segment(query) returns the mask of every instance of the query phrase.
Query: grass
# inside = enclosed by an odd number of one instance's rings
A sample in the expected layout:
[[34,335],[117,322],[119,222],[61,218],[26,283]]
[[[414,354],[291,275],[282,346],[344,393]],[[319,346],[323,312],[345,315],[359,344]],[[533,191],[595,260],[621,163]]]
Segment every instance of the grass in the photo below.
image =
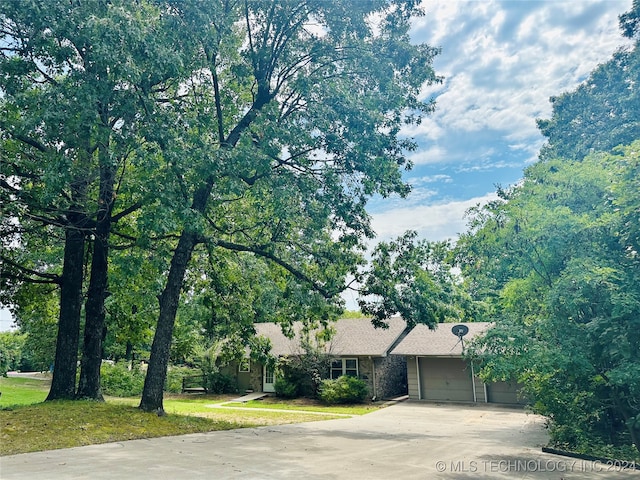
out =
[[170,415],[160,417],[155,414],[146,413],[133,406],[100,402],[82,401],[55,401],[24,406],[20,406],[0,411],[0,455],[6,455],[126,440],[230,429],[245,426],[226,419],[211,419],[194,416]]
[[[170,415],[186,415],[214,419],[222,419],[240,424],[245,427],[261,426],[322,420],[340,418],[340,415],[330,416],[321,416],[316,414],[325,410],[309,408],[303,411],[310,413],[291,412],[284,408],[275,408],[257,412],[253,410],[242,411],[243,404],[232,403],[227,405],[237,408],[212,408],[211,405],[219,405],[226,404],[233,396],[187,396],[169,395],[163,401],[165,412]],[[123,405],[138,406],[139,398],[109,398],[107,402]],[[300,410],[292,406],[289,410]],[[347,413],[337,411],[325,413]]]
[[[163,402],[167,416],[159,417],[155,414],[143,412],[137,408],[139,398],[107,398],[105,402],[79,401],[62,401],[44,402],[50,382],[23,378],[0,378],[0,456],[118,441],[269,425],[325,420],[340,417],[329,415],[317,415],[314,411],[329,413],[349,413],[345,410],[331,412],[325,408],[313,408],[308,405],[304,408],[294,404],[288,409],[284,403],[274,402],[272,407],[263,411],[217,408],[210,406],[230,401],[231,396],[168,395]],[[292,412],[287,409],[304,410],[309,413]],[[258,403],[259,407],[265,407],[267,403]]]
[[236,403],[227,405],[239,408],[260,408],[286,411],[291,410],[317,412],[354,415],[363,415],[381,408],[380,405],[373,404],[339,405],[328,406],[315,401],[306,399],[286,400],[269,397],[262,400],[255,400],[240,404]]
[[36,403],[43,402],[47,396],[50,383],[50,381],[27,378],[12,378],[0,377],[0,407],[10,405],[26,405]]

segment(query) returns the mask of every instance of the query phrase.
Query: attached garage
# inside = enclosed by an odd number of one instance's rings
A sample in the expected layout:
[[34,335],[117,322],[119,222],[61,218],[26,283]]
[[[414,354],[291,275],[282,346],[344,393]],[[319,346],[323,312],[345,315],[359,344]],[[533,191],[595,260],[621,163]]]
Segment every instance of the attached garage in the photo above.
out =
[[[471,365],[463,356],[463,346],[459,337],[452,333],[453,324],[440,324],[433,331],[424,325],[418,325],[393,349],[392,354],[406,356],[408,391],[410,399],[434,401],[495,403],[504,404],[522,404],[526,403],[518,395],[517,384],[502,382],[486,385],[478,378],[473,376]],[[492,324],[483,322],[459,324],[466,326],[464,340],[468,341],[488,329]]]
[[473,384],[470,369],[465,361],[459,358],[448,358],[418,357],[420,379],[421,399],[435,401],[447,401],[470,402],[474,402],[473,389]]
[[518,385],[514,382],[496,382],[487,385],[487,402],[492,403],[523,405],[527,402],[519,394],[519,390]]

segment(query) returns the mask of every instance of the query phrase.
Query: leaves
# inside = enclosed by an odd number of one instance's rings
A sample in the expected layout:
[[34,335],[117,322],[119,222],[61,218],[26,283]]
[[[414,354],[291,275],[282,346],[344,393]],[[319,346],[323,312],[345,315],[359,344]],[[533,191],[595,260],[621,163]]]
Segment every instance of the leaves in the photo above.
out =
[[[637,259],[629,242],[632,218],[637,214],[635,178],[630,174],[636,167],[638,142],[609,155],[599,154],[586,157],[579,162],[543,160],[529,168],[521,185],[511,190],[503,201],[489,205],[475,214],[476,223],[474,233],[464,237],[459,246],[461,253],[468,255],[462,271],[477,284],[487,283],[496,287],[499,295],[485,295],[495,308],[497,324],[475,347],[475,353],[483,362],[483,376],[488,379],[518,378],[538,411],[553,419],[555,441],[581,448],[590,436],[596,443],[622,445],[636,442],[637,428],[629,419],[637,416],[640,406],[637,400],[640,377],[636,375],[640,349],[640,294],[638,279]],[[485,267],[480,270],[473,267],[479,264]]]
[[410,326],[420,323],[428,324],[432,329],[438,323],[449,321],[465,321],[471,311],[475,307],[465,293],[460,281],[455,275],[449,258],[451,247],[447,242],[430,242],[416,240],[416,232],[408,232],[397,240],[389,242],[380,242],[373,251],[372,267],[365,273],[365,279],[358,302],[363,313],[372,316],[374,324],[385,327],[385,320],[398,313]]
[[[157,330],[169,343],[176,311],[181,303],[180,326],[191,332],[211,314],[241,331],[253,320],[275,316],[284,323],[303,317],[325,321],[336,315],[347,278],[363,264],[364,239],[373,236],[365,206],[372,194],[405,196],[410,188],[402,181],[402,169],[411,168],[404,155],[415,143],[399,134],[404,125],[417,124],[434,106],[420,98],[424,85],[438,81],[431,64],[439,50],[409,42],[410,18],[421,13],[414,0],[346,2],[327,2],[323,0],[255,2],[147,0],[139,2],[27,2],[4,2],[0,8],[0,147],[2,176],[13,180],[0,184],[2,199],[14,199],[5,229],[18,240],[2,253],[29,268],[42,257],[47,246],[38,247],[34,239],[48,227],[61,239],[69,230],[88,240],[86,272],[91,265],[87,313],[102,316],[101,299],[112,293],[106,303],[112,343],[126,335],[141,349],[158,294],[161,300]],[[60,253],[44,266],[47,274],[62,268]],[[272,306],[271,312],[251,305],[250,300]],[[416,280],[429,288],[430,277],[417,275]],[[110,265],[109,288],[104,274]]]
[[601,151],[607,152],[619,145],[629,144],[640,137],[640,119],[637,112],[640,111],[640,87],[637,81],[640,64],[640,50],[637,44],[630,49],[616,52],[611,60],[595,69],[587,80],[575,90],[551,99],[553,113],[550,119],[537,121],[539,128],[548,141],[541,151],[541,159],[562,158],[579,161],[590,153]]

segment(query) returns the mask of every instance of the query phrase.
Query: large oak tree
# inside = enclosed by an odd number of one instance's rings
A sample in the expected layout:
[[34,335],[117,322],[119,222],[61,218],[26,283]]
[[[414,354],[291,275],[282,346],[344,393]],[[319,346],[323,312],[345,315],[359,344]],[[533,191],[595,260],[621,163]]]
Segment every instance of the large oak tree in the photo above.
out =
[[[414,0],[322,1],[181,0],[50,2],[32,0],[3,2],[0,12],[2,23],[1,105],[3,230],[2,277],[9,293],[30,282],[47,282],[61,287],[56,366],[50,398],[99,397],[99,369],[108,285],[109,260],[114,258],[114,233],[122,242],[115,249],[136,248],[132,258],[150,260],[159,289],[159,313],[141,408],[162,410],[162,395],[175,319],[185,279],[214,274],[191,260],[222,257],[221,251],[261,258],[287,277],[275,291],[289,297],[283,323],[308,314],[326,319],[334,312],[346,279],[362,263],[363,238],[373,236],[364,206],[371,195],[407,194],[408,188],[401,180],[401,169],[411,167],[403,155],[415,145],[399,135],[403,125],[417,123],[434,105],[420,100],[421,86],[438,80],[430,66],[436,49],[410,43],[408,33],[410,18],[420,13]],[[75,376],[82,303],[86,312],[80,387],[75,393]],[[138,300],[119,287],[112,289],[123,298],[112,311],[138,311]],[[118,252],[118,273],[127,263]]]
[[225,1],[182,1],[172,3],[171,13],[178,18],[186,40],[198,46],[201,68],[185,86],[187,108],[178,128],[185,133],[181,143],[164,153],[172,157],[183,183],[182,196],[176,200],[183,208],[183,223],[160,298],[160,309],[141,406],[145,410],[162,410],[162,390],[168,364],[172,334],[182,288],[194,251],[204,245],[212,253],[224,250],[249,253],[279,265],[309,298],[336,304],[348,273],[354,273],[361,260],[362,239],[372,235],[364,205],[371,194],[405,194],[408,190],[401,178],[401,170],[409,166],[403,154],[415,145],[399,136],[401,126],[416,122],[433,107],[419,100],[421,86],[437,80],[430,63],[437,51],[428,46],[410,44],[408,33],[410,17],[419,13],[414,1]]
[[[0,7],[0,145],[2,158],[0,183],[3,205],[2,278],[12,290],[28,282],[50,282],[60,286],[60,304],[54,376],[48,399],[83,397],[101,399],[99,377],[105,321],[105,300],[108,295],[108,264],[111,234],[114,224],[147,202],[142,193],[152,191],[150,177],[141,177],[148,156],[157,142],[150,133],[162,129],[161,120],[167,109],[158,112],[158,102],[169,103],[169,90],[180,83],[185,51],[172,48],[177,41],[163,14],[163,6],[151,2],[85,1],[3,1]],[[82,306],[85,310],[83,349],[79,387],[75,390],[77,357]],[[50,252],[63,244],[58,260]]]

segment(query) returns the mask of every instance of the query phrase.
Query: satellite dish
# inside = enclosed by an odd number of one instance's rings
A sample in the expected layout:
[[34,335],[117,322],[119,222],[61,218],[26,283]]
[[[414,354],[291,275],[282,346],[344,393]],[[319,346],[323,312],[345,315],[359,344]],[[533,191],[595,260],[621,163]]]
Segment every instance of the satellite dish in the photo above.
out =
[[468,333],[469,329],[466,325],[459,324],[454,326],[453,326],[451,330],[454,335],[460,338],[460,339]]

